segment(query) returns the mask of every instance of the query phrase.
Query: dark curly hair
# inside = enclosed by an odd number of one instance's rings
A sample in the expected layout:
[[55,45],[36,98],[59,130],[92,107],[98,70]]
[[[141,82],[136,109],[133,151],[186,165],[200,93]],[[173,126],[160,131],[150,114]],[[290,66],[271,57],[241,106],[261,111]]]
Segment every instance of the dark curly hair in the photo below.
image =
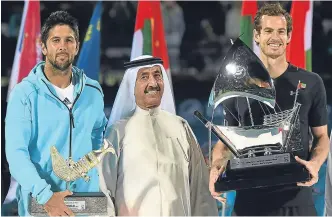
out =
[[292,30],[292,19],[288,12],[284,9],[282,7],[280,4],[281,3],[267,3],[261,7],[256,14],[254,20],[254,28],[259,34],[262,27],[261,24],[261,19],[263,15],[272,16],[279,16],[281,15],[285,17],[287,24],[287,34],[289,34]]
[[70,15],[68,12],[64,11],[58,11],[51,13],[44,23],[41,30],[41,37],[42,43],[44,43],[46,47],[46,42],[48,38],[50,29],[57,25],[68,25],[74,32],[76,42],[79,42],[79,34],[78,23],[77,19]]

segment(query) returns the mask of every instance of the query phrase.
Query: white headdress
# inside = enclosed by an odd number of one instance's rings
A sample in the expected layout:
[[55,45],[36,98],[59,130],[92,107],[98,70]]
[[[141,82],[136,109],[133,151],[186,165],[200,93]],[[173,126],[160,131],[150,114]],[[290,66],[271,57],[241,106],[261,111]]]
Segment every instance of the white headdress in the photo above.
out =
[[[161,101],[161,109],[162,109],[174,114],[176,113],[173,96],[170,84],[168,79],[167,74],[162,64],[158,63],[148,63],[147,61],[146,65],[142,65],[126,69],[124,76],[117,93],[111,112],[109,119],[108,126],[112,125],[119,120],[132,116],[134,112],[136,107],[136,103],[135,99],[134,92],[136,81],[137,74],[139,70],[144,67],[152,67],[157,65],[161,67],[163,77],[164,85],[164,92]],[[132,61],[148,59],[153,58],[152,56],[148,55],[142,55],[132,60]]]

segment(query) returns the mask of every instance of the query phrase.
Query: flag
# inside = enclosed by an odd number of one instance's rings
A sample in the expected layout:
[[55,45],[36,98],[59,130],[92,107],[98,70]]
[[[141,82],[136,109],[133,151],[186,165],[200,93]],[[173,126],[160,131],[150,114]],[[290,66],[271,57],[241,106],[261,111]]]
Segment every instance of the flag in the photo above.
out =
[[254,24],[254,20],[256,13],[258,10],[258,5],[257,1],[245,0],[243,0],[242,3],[241,17],[240,26],[240,32],[241,36],[240,39],[249,47],[255,52],[258,57],[259,55],[259,48],[256,44],[253,37]]
[[[287,60],[298,67],[311,71],[312,69],[311,46],[312,48],[312,33],[313,11],[313,1],[308,0],[306,1],[293,1],[292,4],[290,14],[292,18],[293,22],[293,28],[292,33],[291,40],[287,48]],[[319,179],[317,183],[313,187],[313,198],[318,217],[319,216],[323,216],[325,207],[325,178],[327,174],[325,169],[327,165],[326,161],[322,166],[319,172]],[[303,85],[300,86],[303,88]]]
[[102,11],[102,2],[98,1],[96,4],[88,29],[85,36],[82,48],[80,52],[79,57],[77,63],[77,67],[84,70],[85,74],[90,78],[99,81],[100,63],[100,23]]
[[306,88],[306,84],[302,82],[299,82],[298,87],[296,88],[301,89],[305,89]]
[[287,60],[298,67],[306,69],[310,71],[312,70],[311,48],[312,46],[312,32],[313,10],[313,1],[293,1],[290,13],[293,20],[293,26],[292,37],[290,42],[287,48]]
[[138,2],[135,27],[131,55],[131,60],[141,55],[150,55],[161,58],[163,61],[163,65],[167,73],[172,90],[173,90],[170,70],[167,47],[164,30],[161,10],[161,6],[160,1],[148,1],[140,0]]
[[[7,96],[7,100],[13,87],[29,74],[31,70],[38,62],[42,60],[41,43],[41,38],[40,3],[39,1],[31,0],[25,0],[24,5],[18,39],[12,69],[11,75],[8,88]],[[15,179],[11,176],[11,182],[9,190],[2,207],[2,215],[14,215],[15,211],[17,208],[17,203],[15,202],[16,196],[16,191],[18,184]]]
[[40,34],[41,30],[40,11],[40,2],[33,0],[25,0],[21,23],[15,54],[8,90],[8,97],[13,87],[29,74],[30,70],[40,61],[42,60],[41,43],[41,39]]

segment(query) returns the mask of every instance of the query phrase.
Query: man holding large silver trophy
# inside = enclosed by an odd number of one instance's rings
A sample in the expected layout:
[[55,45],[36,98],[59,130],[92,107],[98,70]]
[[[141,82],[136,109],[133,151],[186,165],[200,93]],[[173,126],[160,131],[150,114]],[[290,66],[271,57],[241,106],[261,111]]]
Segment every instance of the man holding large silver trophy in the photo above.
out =
[[[224,60],[211,92],[209,103],[216,109],[218,105],[222,104],[225,117],[225,124],[219,125],[205,119],[199,112],[195,112],[196,117],[200,119],[210,131],[216,135],[219,140],[213,149],[210,176],[210,190],[212,195],[221,201],[226,201],[220,194],[230,190],[237,190],[234,211],[233,215],[310,215],[316,215],[310,187],[318,181],[318,171],[325,160],[329,151],[327,129],[326,91],[322,80],[317,74],[306,71],[293,65],[286,60],[286,47],[291,40],[292,28],[292,17],[278,4],[266,4],[257,12],[254,23],[254,39],[260,50],[260,59],[239,39],[234,42]],[[309,126],[315,139],[314,145],[310,147],[310,133]]]
[[95,167],[106,153],[115,151],[108,143],[103,144],[103,135],[107,122],[104,112],[103,92],[98,82],[87,77],[82,70],[72,65],[73,61],[79,50],[79,34],[77,20],[65,11],[58,11],[51,14],[44,23],[41,34],[42,42],[42,52],[45,57],[45,61],[40,62],[31,70],[30,74],[14,87],[10,95],[6,117],[6,152],[11,174],[19,184],[17,194],[19,216],[41,216],[106,215],[106,207],[107,201],[106,197],[99,189],[98,173]]

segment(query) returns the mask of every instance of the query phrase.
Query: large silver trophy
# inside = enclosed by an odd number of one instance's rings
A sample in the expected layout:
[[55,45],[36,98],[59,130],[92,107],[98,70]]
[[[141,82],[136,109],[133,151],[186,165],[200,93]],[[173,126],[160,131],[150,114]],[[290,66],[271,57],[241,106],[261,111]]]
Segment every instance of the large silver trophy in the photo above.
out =
[[[234,99],[239,97],[246,98],[248,105],[251,121],[251,126],[232,126],[219,125],[207,120],[197,111],[194,114],[214,135],[226,145],[232,154],[232,157],[227,161],[227,165],[224,173],[220,176],[215,185],[216,191],[236,190],[294,183],[310,180],[309,172],[301,164],[297,163],[294,157],[293,152],[303,149],[301,142],[299,114],[300,105],[297,101],[298,89],[295,90],[294,105],[292,109],[277,112],[275,108],[276,105],[274,84],[262,62],[239,38],[233,44],[223,60],[222,65],[214,83],[209,100],[209,104],[215,109],[226,100],[232,98]],[[250,105],[249,98],[258,101],[261,107],[266,106],[270,107],[273,113],[263,113],[264,119],[264,123],[255,126]]]
[[[105,155],[110,152],[115,154],[115,151],[111,143],[110,145],[106,139],[104,142],[102,149],[92,151],[82,157],[79,161],[75,162],[71,159],[65,160],[60,154],[55,146],[52,146],[50,150],[51,154],[52,164],[53,171],[56,176],[62,180],[67,182],[67,189],[69,185],[69,182],[74,181],[82,177],[86,182],[90,182],[90,177],[87,175],[88,171],[97,166],[102,160]],[[73,194],[69,196],[65,197],[64,202],[77,216],[107,216],[107,197],[101,192],[73,192]],[[29,211],[30,215],[35,216],[46,216],[47,214],[44,209],[43,205],[38,204],[36,200],[31,197],[29,207]]]

